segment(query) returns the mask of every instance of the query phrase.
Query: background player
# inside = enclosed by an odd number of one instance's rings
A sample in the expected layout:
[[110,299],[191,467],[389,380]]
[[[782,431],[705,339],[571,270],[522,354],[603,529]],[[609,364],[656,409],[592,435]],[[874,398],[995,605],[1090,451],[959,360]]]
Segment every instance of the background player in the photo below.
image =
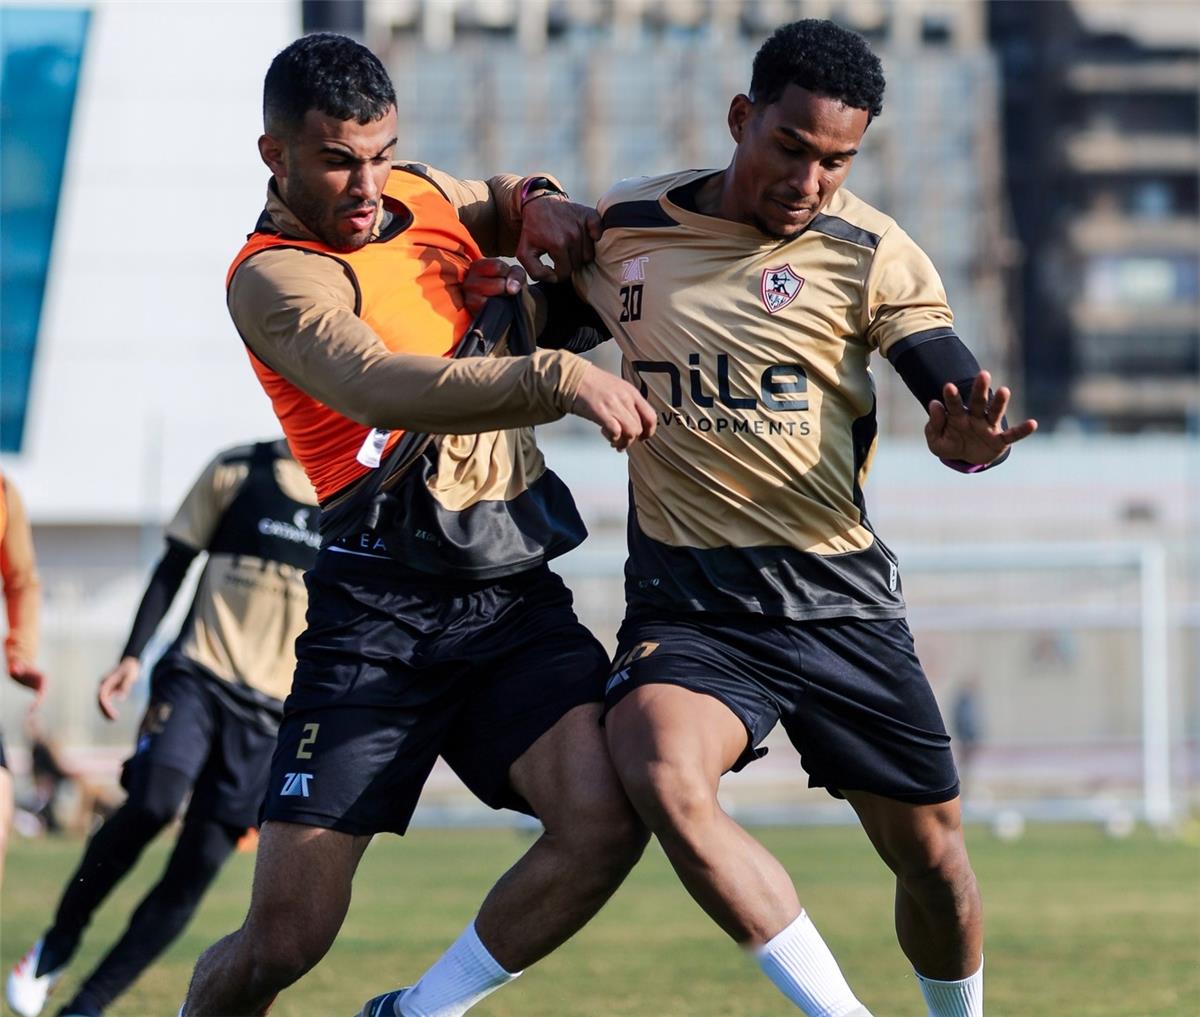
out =
[[869,528],[862,491],[876,442],[875,403],[867,359],[875,350],[886,355],[930,413],[925,435],[930,452],[966,473],[996,465],[1036,424],[1005,425],[1008,390],[989,391],[989,378],[956,336],[944,291],[928,259],[892,220],[841,188],[868,124],[881,111],[884,82],[879,62],[859,36],[829,22],[808,20],[778,28],[755,57],[750,93],[733,98],[727,121],[737,148],[727,168],[624,181],[600,202],[605,230],[593,265],[576,274],[579,289],[618,339],[627,377],[638,381],[661,419],[655,440],[632,449],[627,609],[606,700],[608,744],[624,786],[692,895],[729,936],[754,951],[767,974],[801,1010],[824,1017],[864,1013],[776,859],[720,809],[716,790],[721,773],[747,765],[776,721],[782,721],[814,784],[850,800],[877,851],[896,874],[896,928],[933,1016],[982,1014],[982,909],[961,832],[957,779],[945,729],[907,628],[896,559]]
[[608,656],[573,613],[570,594],[545,563],[579,544],[585,533],[568,491],[543,462],[529,426],[573,412],[593,420],[619,449],[654,429],[650,408],[631,385],[567,353],[452,358],[473,320],[461,282],[479,254],[564,247],[528,238],[530,224],[551,222],[567,248],[589,254],[592,213],[562,201],[546,178],[507,178],[478,189],[411,164],[391,168],[397,129],[394,89],[377,57],[347,37],[315,34],[294,42],[273,60],[264,85],[264,130],[258,149],[272,175],[265,212],[229,270],[229,306],[256,373],[323,503],[323,528],[368,483],[404,431],[438,435],[392,483],[374,522],[330,534],[309,577],[310,613],[272,767],[250,909],[241,929],[217,943],[198,962],[184,1010],[190,1016],[264,1013],[273,997],[319,961],[335,939],[348,908],[354,870],[374,833],[404,833],[433,761],[440,753],[482,802],[538,815],[546,831],[494,887],[462,936],[414,987],[369,1001],[362,1014],[454,1017],[562,943],[598,911],[640,855],[646,838],[615,778],[597,726]]
[[174,818],[189,792],[191,798],[177,842],[161,878],[136,908],[126,931],[59,1013],[65,1017],[98,1017],[182,931],[241,835],[256,822],[284,697],[294,669],[294,641],[304,624],[306,597],[302,576],[316,556],[316,495],[283,440],[230,448],[218,454],[198,477],[166,531],[167,549],[149,581],[119,663],[100,680],[97,704],[110,721],[139,678],[141,654],[170,607],[196,554],[208,554],[186,622],[153,671],[150,702],[140,725],[135,752],[121,772],[128,799],[91,838],[80,865],[66,885],[51,926],[12,971],[7,982],[8,1004],[22,1017],[35,1017],[70,961],[93,914],[151,840]]
[[[45,675],[36,665],[40,587],[35,561],[31,529],[23,503],[12,482],[0,472],[0,575],[8,622],[4,646],[6,671],[13,680],[34,691],[33,709],[40,701],[45,691]],[[4,863],[14,810],[13,784],[0,736],[0,887],[3,883]]]

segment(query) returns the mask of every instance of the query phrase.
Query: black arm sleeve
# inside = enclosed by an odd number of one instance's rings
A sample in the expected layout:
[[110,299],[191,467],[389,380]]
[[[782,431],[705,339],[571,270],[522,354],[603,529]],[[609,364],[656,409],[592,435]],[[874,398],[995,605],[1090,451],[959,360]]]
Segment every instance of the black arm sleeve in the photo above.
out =
[[188,568],[198,552],[190,547],[168,538],[166,551],[156,567],[136,613],[129,639],[122,653],[122,657],[140,657],[146,646],[167,612],[186,575]]
[[582,353],[594,348],[611,337],[611,333],[592,307],[579,297],[571,280],[559,283],[539,283],[535,287],[544,299],[547,313],[546,324],[536,339],[538,347],[552,349],[565,349],[574,353]]
[[[955,384],[965,405],[980,367],[975,357],[950,328],[939,328],[917,333],[894,344],[886,355],[912,393],[925,409],[933,400],[942,401],[942,390],[947,381]],[[947,465],[964,472],[978,472],[998,465],[1008,458],[1012,446],[986,467],[955,461],[945,461]],[[1001,425],[1007,427],[1006,418]]]
[[942,401],[942,389],[947,382],[954,382],[965,402],[980,368],[976,359],[951,329],[933,329],[907,337],[890,347],[887,357],[922,406],[927,407],[932,400]]

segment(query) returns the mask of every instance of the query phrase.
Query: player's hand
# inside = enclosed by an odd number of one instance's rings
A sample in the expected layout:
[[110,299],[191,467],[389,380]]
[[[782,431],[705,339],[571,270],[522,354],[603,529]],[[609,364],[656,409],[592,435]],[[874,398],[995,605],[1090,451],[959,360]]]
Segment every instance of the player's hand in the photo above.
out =
[[633,441],[649,439],[655,432],[657,420],[653,409],[635,387],[622,379],[589,363],[579,388],[571,412],[599,425],[604,436],[616,451],[625,451]]
[[8,667],[10,676],[18,683],[30,689],[34,694],[34,700],[31,709],[35,709],[41,702],[44,696],[47,682],[44,672],[29,662],[20,660],[10,660]]
[[928,406],[929,417],[924,431],[929,450],[941,459],[956,460],[976,465],[987,465],[994,461],[1012,445],[1034,433],[1038,426],[1036,420],[1030,419],[1006,429],[1001,424],[1010,399],[1010,390],[1003,386],[989,396],[990,374],[981,370],[974,380],[966,407],[954,383],[944,385],[942,401],[932,400]]
[[126,699],[138,679],[140,672],[140,660],[136,657],[128,656],[121,659],[118,665],[101,678],[97,695],[98,706],[104,717],[112,722],[120,716],[116,704]]
[[472,316],[479,315],[490,296],[515,295],[528,283],[525,270],[519,266],[512,265],[500,258],[478,259],[472,263],[463,281],[464,305]]
[[[548,194],[528,200],[522,209],[522,228],[515,255],[534,281],[564,282],[578,268],[592,261],[595,256],[594,244],[600,237],[602,230],[600,217],[594,208],[572,202],[564,196]],[[548,254],[553,264],[553,270],[541,261],[542,254]]]

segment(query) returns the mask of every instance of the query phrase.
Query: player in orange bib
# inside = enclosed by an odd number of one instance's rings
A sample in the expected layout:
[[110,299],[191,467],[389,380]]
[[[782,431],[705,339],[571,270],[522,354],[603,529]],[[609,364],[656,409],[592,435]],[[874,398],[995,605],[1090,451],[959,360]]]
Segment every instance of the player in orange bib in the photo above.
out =
[[[311,34],[278,54],[266,77],[260,154],[272,173],[265,212],[228,272],[228,304],[254,369],[322,502],[323,546],[307,579],[310,607],[271,770],[250,909],[242,928],[208,950],[197,964],[183,1012],[191,1017],[264,1013],[272,998],[320,960],[336,937],[349,902],[352,874],[373,835],[405,832],[428,772],[440,754],[484,803],[538,816],[546,831],[494,887],[459,939],[415,985],[369,1001],[360,1011],[370,1017],[459,1015],[567,939],[604,903],[640,855],[647,837],[617,782],[598,727],[608,656],[574,615],[570,593],[546,564],[586,535],[569,493],[540,457],[530,426],[573,412],[594,421],[618,450],[653,432],[653,415],[636,388],[562,349],[512,356],[503,342],[487,356],[458,356],[476,306],[463,285],[470,264],[482,254],[518,254],[540,275],[536,254],[547,250],[563,278],[591,256],[595,213],[567,202],[554,181],[544,177],[459,181],[418,164],[392,165],[397,129],[394,91],[381,64],[368,50],[344,37]],[[334,526],[410,433],[432,435],[353,527]]]

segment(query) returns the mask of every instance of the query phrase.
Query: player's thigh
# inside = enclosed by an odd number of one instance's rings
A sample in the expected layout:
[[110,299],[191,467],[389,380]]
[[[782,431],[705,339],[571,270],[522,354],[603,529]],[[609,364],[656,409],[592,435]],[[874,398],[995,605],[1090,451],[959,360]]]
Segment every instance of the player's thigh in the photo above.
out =
[[606,687],[605,724],[610,753],[625,785],[644,784],[650,771],[678,779],[680,772],[701,777],[714,787],[722,772],[746,765],[760,754],[756,748],[778,720],[778,708],[763,691],[762,670],[771,668],[772,648],[760,632],[749,631],[747,625],[723,625],[713,618],[706,621],[651,617],[628,619],[621,628],[617,655]]
[[606,731],[609,750],[623,787],[644,819],[657,828],[656,817],[682,821],[697,810],[707,811],[714,800],[721,775],[732,767],[747,749],[746,725],[721,699],[677,685],[665,683],[641,686],[628,694],[606,716]]
[[600,703],[588,703],[572,708],[514,761],[509,770],[509,784],[526,801],[548,830],[579,831],[586,826],[602,828],[630,827],[636,819],[613,768],[600,728]]
[[123,763],[120,781],[128,796],[125,807],[135,810],[147,823],[164,825],[174,817],[211,760],[217,728],[217,701],[209,685],[212,680],[173,667],[165,660],[155,670],[152,681],[151,698],[140,723],[134,754]]
[[586,801],[624,803],[607,757],[599,728],[600,705],[609,659],[603,648],[574,615],[569,592],[550,570],[541,570],[522,581],[506,612],[516,616],[511,627],[500,623],[481,633],[476,645],[477,661],[463,687],[468,689],[441,754],[473,793],[492,808],[511,808],[549,821],[565,795],[576,796],[575,808]]
[[345,705],[293,710],[289,703],[277,737],[260,816],[262,820],[323,828],[355,836],[386,832],[405,833],[425,782],[433,766],[457,709],[452,696],[403,707]]
[[353,876],[371,837],[352,835],[336,830],[270,820],[263,827],[259,836],[250,907],[244,926],[245,941],[257,952],[311,962],[323,954],[334,940],[349,906]]
[[848,619],[830,622],[786,623],[796,646],[796,675],[775,691],[784,704],[782,720],[813,786],[824,787],[838,798],[857,790],[912,805],[936,805],[958,797],[958,778],[948,734],[932,689],[915,653],[911,634],[903,619],[863,620]]
[[261,805],[265,796],[277,735],[263,724],[245,717],[222,702],[218,708],[218,730],[213,739],[209,757],[197,780],[188,808],[188,819],[210,819],[227,826],[244,830],[257,824]]
[[273,753],[261,815],[264,820],[332,829],[347,834],[404,833],[448,728],[459,710],[459,694],[451,674],[436,660],[428,660],[427,645],[462,621],[451,613],[458,602],[453,597],[399,580],[393,562],[364,559],[324,550],[305,577],[309,593],[306,631],[296,641],[296,668]]
[[122,786],[133,795],[144,791],[143,785],[157,772],[168,770],[184,775],[190,787],[207,764],[218,725],[216,700],[206,685],[211,679],[200,677],[190,672],[171,655],[162,659],[152,673],[150,699],[139,725],[134,754],[125,761],[121,777]]

